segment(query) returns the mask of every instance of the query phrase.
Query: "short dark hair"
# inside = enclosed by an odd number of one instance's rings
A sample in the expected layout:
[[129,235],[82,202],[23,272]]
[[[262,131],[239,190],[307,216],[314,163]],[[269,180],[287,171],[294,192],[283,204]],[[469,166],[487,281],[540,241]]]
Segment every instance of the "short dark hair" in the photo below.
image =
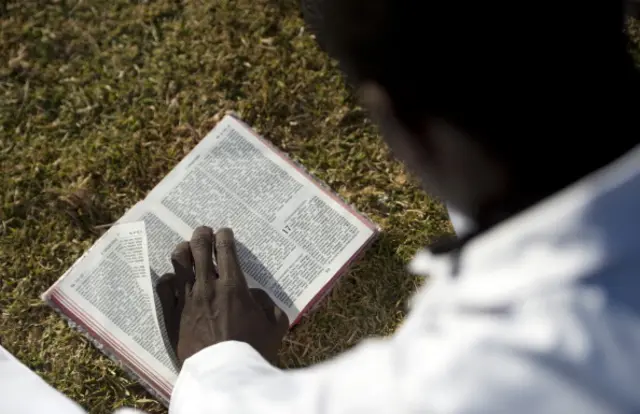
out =
[[[339,60],[351,84],[373,81],[383,86],[390,96],[396,116],[410,128],[419,129],[427,115],[441,118],[464,131],[500,158],[522,160],[529,155],[542,154],[535,147],[562,143],[558,135],[569,141],[585,143],[601,134],[612,134],[606,142],[599,139],[600,154],[610,152],[613,158],[637,143],[637,131],[630,138],[625,132],[639,107],[637,96],[630,98],[628,91],[640,91],[638,76],[627,50],[622,1],[604,0],[580,3],[577,9],[573,2],[547,1],[530,2],[461,0],[322,0],[324,13],[322,33],[328,53]],[[591,105],[600,99],[608,104],[596,108]],[[559,152],[557,148],[546,148],[547,155]],[[564,158],[565,165],[577,162]]]

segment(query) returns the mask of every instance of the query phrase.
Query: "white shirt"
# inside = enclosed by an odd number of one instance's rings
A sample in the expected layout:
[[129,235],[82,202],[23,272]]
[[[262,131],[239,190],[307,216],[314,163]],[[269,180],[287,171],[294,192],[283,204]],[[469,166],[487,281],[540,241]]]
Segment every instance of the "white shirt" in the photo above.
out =
[[[333,360],[304,369],[282,371],[270,365],[246,343],[225,342],[203,350],[186,361],[173,392],[169,414],[320,413],[626,413],[640,412],[640,248],[640,147],[617,162],[469,242],[456,257],[420,252],[410,265],[412,272],[431,276],[428,284],[415,295],[408,318],[392,338],[369,340]],[[14,413],[4,409],[0,398],[0,413]],[[0,374],[0,394],[5,392]]]
[[472,220],[468,217],[459,212],[451,205],[447,205],[447,209],[449,217],[455,232],[457,236],[463,236],[473,232],[475,230],[475,226]]

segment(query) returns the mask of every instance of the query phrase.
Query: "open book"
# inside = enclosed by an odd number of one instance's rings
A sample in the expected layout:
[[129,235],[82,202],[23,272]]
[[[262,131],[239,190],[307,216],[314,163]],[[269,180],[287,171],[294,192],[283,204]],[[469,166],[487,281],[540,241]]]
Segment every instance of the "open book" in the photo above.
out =
[[166,333],[154,285],[162,274],[173,271],[170,259],[171,252],[179,242],[190,239],[193,229],[203,224],[214,228],[229,227],[234,230],[241,265],[250,286],[264,289],[287,314],[292,325],[323,296],[348,266],[376,237],[377,228],[237,119],[227,116],[140,202],[133,207],[111,228],[43,295],[43,299],[62,314],[71,324],[91,338],[98,347],[130,371],[155,395],[167,405],[177,374],[173,357],[167,349]]

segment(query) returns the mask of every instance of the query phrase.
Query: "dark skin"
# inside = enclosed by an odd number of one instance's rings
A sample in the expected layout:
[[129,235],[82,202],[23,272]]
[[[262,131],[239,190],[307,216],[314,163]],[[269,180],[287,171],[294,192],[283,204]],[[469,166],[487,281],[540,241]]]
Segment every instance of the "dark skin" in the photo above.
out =
[[[164,274],[158,282],[156,288],[162,307],[170,344],[181,367],[185,360],[204,348],[221,342],[233,340],[248,343],[269,361],[275,362],[283,338],[289,327],[289,322],[286,315],[262,289],[249,289],[239,263],[232,229],[224,228],[215,233],[208,227],[198,227],[194,232],[190,241],[178,244],[172,256],[174,273]],[[213,256],[218,265],[214,267]]]

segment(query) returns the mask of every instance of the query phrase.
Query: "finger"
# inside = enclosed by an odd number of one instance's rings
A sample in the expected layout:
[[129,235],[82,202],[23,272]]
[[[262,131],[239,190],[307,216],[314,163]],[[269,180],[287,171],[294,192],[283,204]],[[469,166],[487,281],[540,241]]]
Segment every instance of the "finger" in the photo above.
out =
[[179,277],[183,278],[188,287],[194,285],[195,279],[193,259],[189,242],[183,241],[177,245],[172,253],[171,258],[175,274]]
[[246,281],[240,267],[238,259],[233,231],[228,228],[222,228],[215,234],[216,257],[218,268],[218,272],[220,280],[227,284],[246,286]]
[[189,241],[183,241],[176,246],[171,255],[171,260],[175,270],[179,270],[176,268],[185,269],[193,268],[193,262],[190,245]]
[[173,273],[169,273],[162,276],[158,281],[156,285],[156,290],[162,311],[164,323],[170,345],[176,353],[179,334],[180,319],[184,305],[184,299],[185,289],[184,280]]
[[208,295],[213,287],[213,282],[215,278],[215,270],[213,262],[213,246],[214,240],[213,229],[202,225],[194,230],[190,243],[190,247],[195,269],[195,282],[193,288],[194,295]]
[[267,293],[261,289],[257,288],[251,288],[250,292],[254,300],[257,302],[264,312],[267,318],[276,328],[279,334],[284,335],[287,331],[289,327],[289,321],[287,315],[278,307]]

